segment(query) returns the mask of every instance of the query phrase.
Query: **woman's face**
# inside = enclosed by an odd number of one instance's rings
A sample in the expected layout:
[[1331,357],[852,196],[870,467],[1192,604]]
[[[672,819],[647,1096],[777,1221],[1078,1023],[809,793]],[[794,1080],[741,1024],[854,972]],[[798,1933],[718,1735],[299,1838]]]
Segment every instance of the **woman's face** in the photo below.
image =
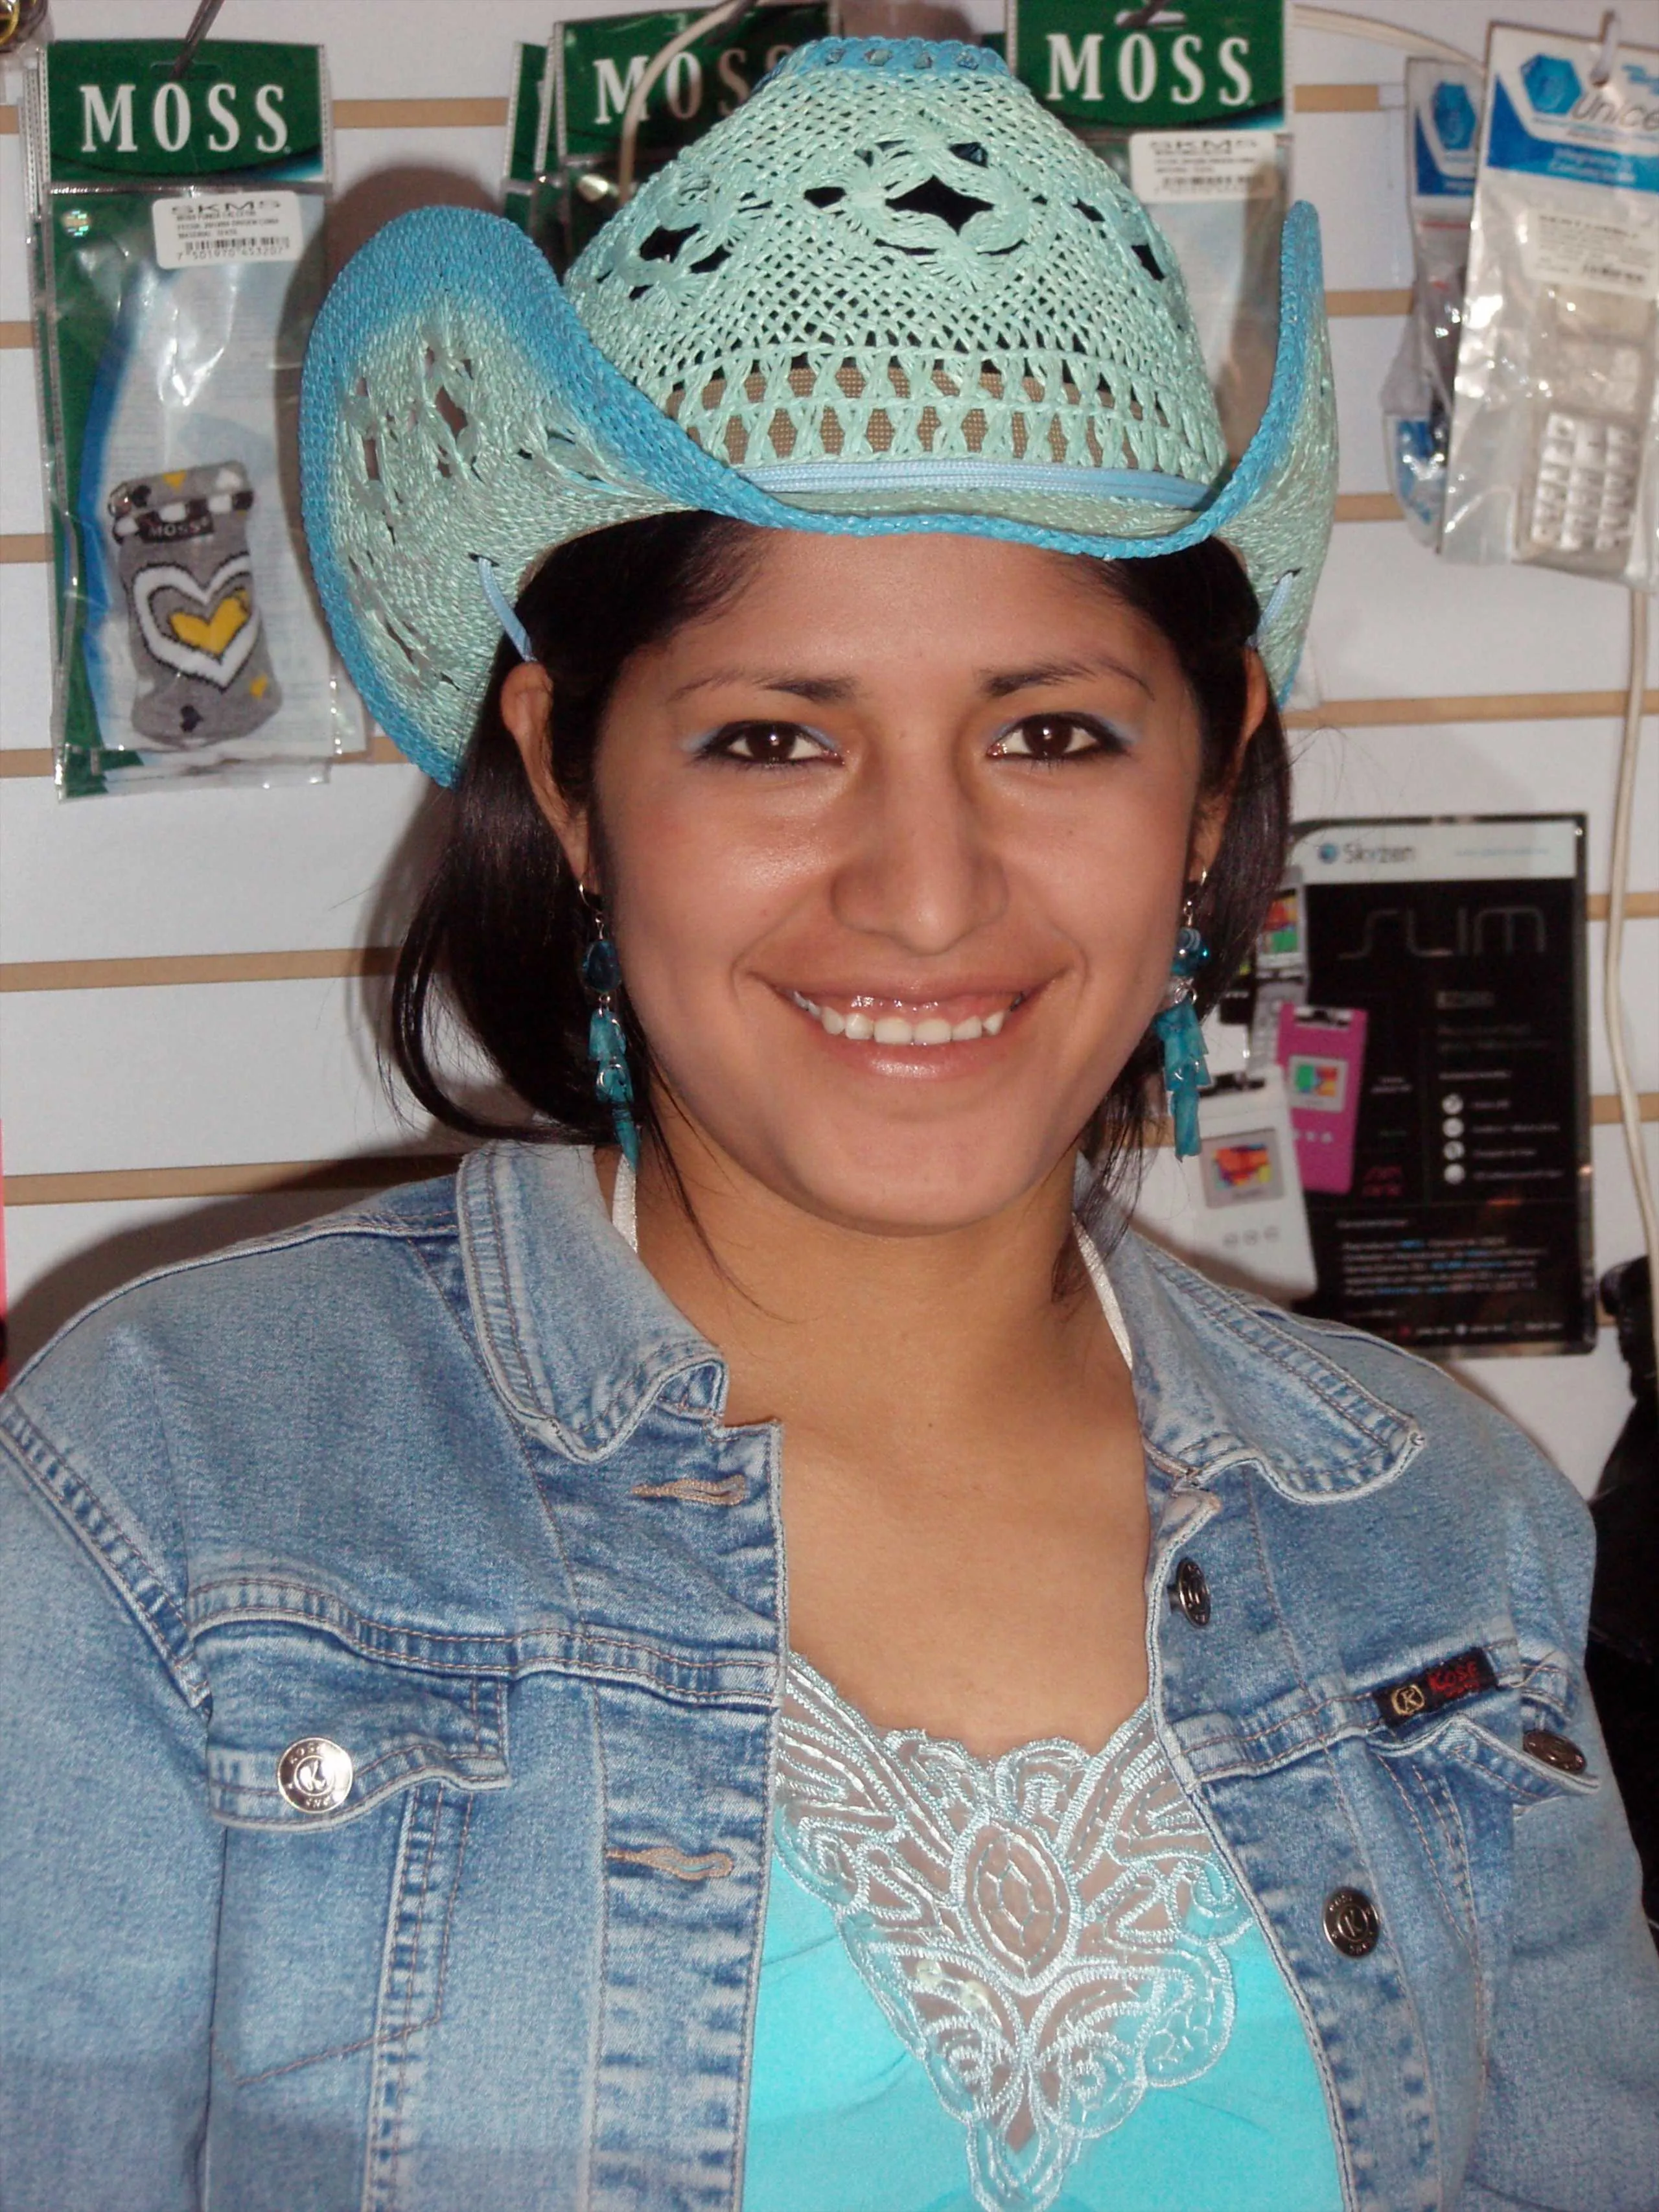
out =
[[[887,1233],[947,1230],[989,1217],[1036,1187],[1073,1144],[1161,1003],[1188,879],[1208,864],[1220,824],[1198,810],[1201,739],[1195,708],[1169,645],[1075,560],[950,533],[866,539],[781,532],[759,535],[745,582],[721,606],[627,663],[603,722],[594,770],[599,839],[538,773],[536,785],[575,866],[603,891],[629,994],[678,1111],[737,1166],[815,1216]],[[545,725],[545,678],[526,669],[502,703],[523,743]]]

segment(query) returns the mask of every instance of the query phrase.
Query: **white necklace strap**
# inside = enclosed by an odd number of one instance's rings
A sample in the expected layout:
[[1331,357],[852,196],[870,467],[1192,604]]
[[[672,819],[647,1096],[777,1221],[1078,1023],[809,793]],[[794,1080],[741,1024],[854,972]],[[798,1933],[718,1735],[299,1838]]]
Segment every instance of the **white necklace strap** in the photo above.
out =
[[619,1156],[611,1211],[612,1225],[631,1249],[637,1253],[638,1246],[636,1212],[636,1179],[635,1168],[623,1152]]
[[1133,1354],[1121,1306],[1102,1258],[1091,1237],[1080,1219],[1073,1216],[1073,1230],[1079,1248],[1105,1316],[1127,1368],[1133,1373]]

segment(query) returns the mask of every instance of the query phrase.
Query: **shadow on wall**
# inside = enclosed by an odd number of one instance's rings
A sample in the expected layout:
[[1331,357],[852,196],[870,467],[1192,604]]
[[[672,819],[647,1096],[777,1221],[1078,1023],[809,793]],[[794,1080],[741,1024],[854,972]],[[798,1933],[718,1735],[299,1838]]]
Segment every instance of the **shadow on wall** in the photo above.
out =
[[354,1171],[350,1159],[332,1163],[316,1175],[270,1191],[191,1204],[175,1212],[155,1208],[157,1216],[106,1237],[64,1259],[31,1285],[12,1309],[8,1335],[13,1376],[64,1325],[86,1307],[151,1272],[195,1261],[246,1241],[273,1236],[341,1209],[378,1189],[448,1170],[453,1160],[412,1151],[406,1164],[390,1172],[383,1153]]

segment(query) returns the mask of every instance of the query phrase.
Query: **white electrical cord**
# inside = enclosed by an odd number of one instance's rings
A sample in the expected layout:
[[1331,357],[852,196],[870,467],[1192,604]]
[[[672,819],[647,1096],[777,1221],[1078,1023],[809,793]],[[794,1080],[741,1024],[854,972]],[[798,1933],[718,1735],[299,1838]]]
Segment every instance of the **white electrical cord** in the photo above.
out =
[[[1630,666],[1614,811],[1607,921],[1604,951],[1604,1017],[1623,1132],[1649,1258],[1650,1293],[1659,1292],[1659,1218],[1643,1140],[1639,1097],[1629,1068],[1621,983],[1622,950],[1631,868],[1634,796],[1639,754],[1646,669],[1649,611],[1647,593],[1638,588],[1630,592]],[[1652,1307],[1656,1356],[1659,1361],[1659,1296]]]
[[1357,38],[1398,47],[1409,52],[1480,67],[1480,58],[1450,43],[1403,26],[1336,9],[1297,4],[1292,11],[1296,28]]

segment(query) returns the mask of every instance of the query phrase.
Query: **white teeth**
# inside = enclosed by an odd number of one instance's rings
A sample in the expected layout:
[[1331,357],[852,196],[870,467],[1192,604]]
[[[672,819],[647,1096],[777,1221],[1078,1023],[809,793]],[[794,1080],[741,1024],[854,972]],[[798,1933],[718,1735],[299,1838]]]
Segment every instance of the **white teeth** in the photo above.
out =
[[982,1017],[970,1017],[953,1025],[944,1016],[927,1016],[914,1022],[898,1014],[875,1017],[854,1010],[844,1016],[835,1008],[820,1006],[802,994],[795,991],[789,994],[796,1005],[819,1022],[828,1034],[859,1042],[873,1042],[883,1045],[936,1047],[950,1042],[971,1042],[1000,1034],[1009,1008]]

